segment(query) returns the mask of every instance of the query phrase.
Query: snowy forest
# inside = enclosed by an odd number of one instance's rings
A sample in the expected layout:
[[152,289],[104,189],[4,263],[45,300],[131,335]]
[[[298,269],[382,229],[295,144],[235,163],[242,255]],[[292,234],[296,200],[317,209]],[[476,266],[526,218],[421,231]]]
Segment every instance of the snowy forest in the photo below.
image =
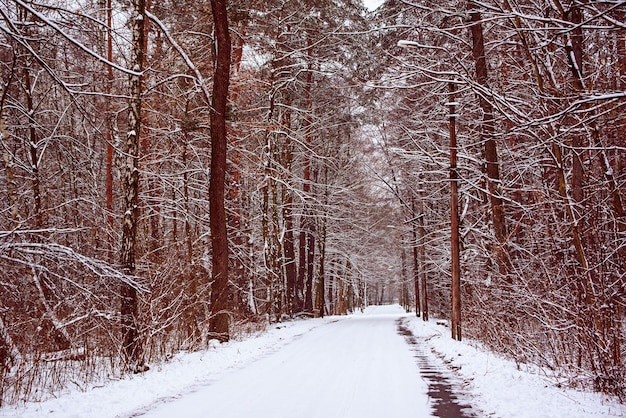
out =
[[75,383],[99,381],[145,371],[180,350],[203,350],[211,338],[224,342],[273,322],[349,313],[372,304],[398,303],[426,320],[450,319],[452,339],[471,338],[519,364],[534,364],[565,377],[568,385],[626,397],[626,211],[626,3],[622,0],[388,0],[372,11],[359,0],[176,0],[0,0],[0,149],[0,406],[35,400]]

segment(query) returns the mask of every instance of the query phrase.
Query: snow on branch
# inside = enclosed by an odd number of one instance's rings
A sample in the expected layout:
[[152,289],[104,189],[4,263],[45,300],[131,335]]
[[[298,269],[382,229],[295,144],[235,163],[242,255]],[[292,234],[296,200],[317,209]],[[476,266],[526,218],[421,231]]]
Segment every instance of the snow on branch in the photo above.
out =
[[[4,258],[12,261],[16,261],[28,264],[32,267],[38,267],[26,261],[7,256],[6,253],[15,252],[27,255],[39,255],[51,258],[71,260],[81,265],[94,274],[99,277],[113,278],[131,286],[140,292],[149,293],[149,289],[138,282],[136,277],[126,275],[103,261],[81,254],[69,247],[54,243],[29,243],[14,242],[0,244],[0,258]],[[72,281],[69,277],[67,281]]]
[[26,2],[19,0],[15,0],[16,3],[32,14],[44,23],[56,31],[72,44],[94,58],[126,74],[137,76],[141,76],[144,72],[134,71],[126,68],[108,60],[108,59],[100,55],[66,33],[55,23],[31,7]]
[[[583,106],[590,103],[613,101],[626,98],[626,91],[625,91],[611,93],[591,95],[582,98],[573,102],[566,108],[558,112],[539,119],[533,120],[529,125],[534,125],[552,122],[561,118],[570,113],[575,112]],[[586,109],[587,112],[590,109]]]
[[188,67],[194,74],[196,78],[196,82],[201,89],[208,103],[210,103],[211,95],[207,88],[201,73],[183,49],[174,39],[163,23],[154,15],[148,11],[146,11],[146,16],[156,24],[160,29],[167,39],[168,41],[183,59]]

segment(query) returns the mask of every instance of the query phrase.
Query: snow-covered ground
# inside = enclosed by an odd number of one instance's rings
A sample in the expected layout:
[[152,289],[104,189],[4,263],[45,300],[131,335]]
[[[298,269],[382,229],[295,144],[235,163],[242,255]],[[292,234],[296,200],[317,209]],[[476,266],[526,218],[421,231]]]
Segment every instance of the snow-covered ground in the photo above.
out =
[[570,389],[557,388],[552,381],[537,369],[536,373],[520,370],[513,361],[506,360],[486,350],[481,350],[474,347],[480,345],[470,342],[458,342],[451,339],[449,328],[438,325],[434,321],[426,323],[413,316],[410,323],[410,328],[415,336],[426,339],[429,347],[449,368],[454,369],[463,381],[468,382],[465,396],[470,404],[486,417],[537,418],[542,417],[549,418],[621,417],[626,416],[626,405],[620,404],[617,400],[598,393],[583,392]]
[[0,417],[126,417],[137,416],[170,417],[290,417],[359,418],[392,416],[427,417],[432,413],[432,400],[428,399],[426,381],[421,377],[410,347],[397,332],[397,320],[401,317],[406,325],[434,358],[452,368],[466,384],[463,388],[463,402],[472,405],[475,415],[490,417],[576,417],[626,416],[626,407],[602,395],[555,388],[541,376],[518,370],[515,364],[465,343],[459,343],[448,338],[448,329],[406,314],[397,306],[369,307],[364,314],[282,323],[255,337],[215,346],[201,353],[181,353],[167,363],[142,374],[85,391],[67,392],[57,398],[21,406],[0,408]]

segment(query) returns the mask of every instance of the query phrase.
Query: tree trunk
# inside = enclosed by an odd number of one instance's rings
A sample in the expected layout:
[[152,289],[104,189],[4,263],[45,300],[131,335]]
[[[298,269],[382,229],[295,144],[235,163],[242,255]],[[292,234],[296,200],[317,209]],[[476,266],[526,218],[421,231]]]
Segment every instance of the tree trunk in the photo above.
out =
[[[106,120],[105,124],[106,136],[106,173],[105,186],[107,217],[107,226],[109,230],[109,235],[112,236],[111,232],[114,228],[113,200],[113,116],[111,110],[111,101],[106,99]],[[111,0],[106,0],[105,4],[106,22],[107,20],[106,44],[107,58],[109,62],[113,62],[112,24],[112,7]],[[113,67],[107,64],[107,78],[105,90],[107,94],[111,94],[114,80]],[[113,260],[114,245],[111,239],[109,239],[109,257]]]
[[[272,243],[270,246],[272,253],[271,260],[272,260],[270,268],[272,273],[273,280],[272,284],[274,305],[273,310],[278,321],[281,321],[284,311],[285,288],[284,283],[284,271],[280,261],[284,259],[282,244],[280,234],[279,208],[278,193],[278,185],[276,180],[272,179],[270,182],[271,187],[272,207]],[[272,149],[272,155],[276,154],[278,150]]]
[[[273,269],[274,261],[272,257],[272,245],[270,237],[270,182],[272,182],[271,175],[271,134],[268,129],[266,133],[266,140],[263,152],[265,155],[265,169],[262,191],[263,198],[262,203],[261,223],[263,243],[263,257],[266,277],[267,299],[266,312],[271,317],[273,302],[273,296],[272,289],[275,278]],[[273,107],[270,100],[270,114]]]
[[[250,305],[246,301],[246,294],[247,280],[244,261],[246,250],[244,232],[242,223],[243,207],[242,203],[241,176],[240,168],[242,155],[236,144],[239,136],[233,131],[229,137],[230,155],[228,167],[229,179],[227,198],[230,215],[228,219],[228,229],[231,235],[232,250],[233,256],[231,262],[230,281],[235,284],[231,297],[234,305],[239,312],[246,314],[250,314]],[[232,74],[231,79],[236,80],[239,76],[239,72],[243,54],[244,39],[247,23],[245,20],[240,27],[234,29],[239,35],[234,42],[231,63]],[[238,83],[231,87],[230,91],[232,103],[236,106],[242,84]]]
[[[142,75],[133,74],[129,76],[130,91],[129,114],[129,123],[126,140],[123,144],[124,163],[121,168],[122,174],[122,191],[124,198],[124,212],[122,228],[122,239],[120,261],[120,266],[125,275],[131,277],[135,275],[135,266],[138,220],[139,162],[139,153],[141,126],[142,88]],[[146,370],[143,357],[143,350],[139,332],[138,303],[138,296],[137,289],[128,283],[121,283],[121,310],[122,350],[125,357],[126,368],[135,372],[141,372]],[[133,26],[131,58],[131,69],[136,72],[142,71],[144,64],[145,33],[144,29],[145,15],[145,0],[134,0],[132,19]]]
[[324,317],[326,308],[325,299],[325,273],[326,239],[326,233],[325,218],[322,223],[319,240],[318,239],[319,252],[320,256],[319,258],[318,279],[316,289],[316,293],[315,300],[316,298],[315,308],[318,313],[317,316]]
[[294,239],[293,228],[294,228],[291,208],[293,204],[293,197],[288,189],[283,189],[285,202],[283,206],[283,215],[285,231],[284,240],[284,265],[286,278],[287,292],[287,310],[289,315],[293,315],[295,308],[296,273],[295,256]]
[[[283,260],[283,251],[280,233],[278,189],[278,183],[276,179],[280,162],[277,162],[278,146],[276,142],[279,136],[275,131],[278,118],[275,106],[276,98],[273,87],[270,99],[268,117],[268,126],[265,133],[264,160],[263,204],[262,219],[262,230],[264,243],[263,248],[266,273],[266,283],[268,291],[268,298],[267,313],[280,322],[283,312],[284,290],[283,279],[285,270],[280,260]],[[275,82],[272,78],[272,88]],[[284,189],[281,198],[285,194]]]
[[[568,11],[564,17],[577,27],[568,36],[569,40],[565,43],[575,88],[580,94],[584,90],[583,67],[583,60],[582,29],[580,26],[582,19],[582,13],[579,7],[572,5],[572,8]],[[584,199],[584,192],[583,188],[584,180],[584,174],[583,159],[585,159],[584,144],[584,139],[582,134],[574,133],[572,140],[572,197],[574,201],[574,208],[578,219],[582,221],[584,208],[580,207]]]
[[[308,207],[310,199],[309,193],[311,192],[311,160],[309,151],[305,149],[303,175],[303,188],[305,203],[305,209],[301,219],[301,225],[302,231],[300,235],[300,261],[298,281],[299,284],[304,284],[304,311],[311,314],[313,306],[312,292],[315,246],[315,237],[314,239],[315,224]],[[303,123],[306,146],[309,148],[312,140],[311,130],[313,109],[312,108],[312,88],[313,74],[311,61],[312,57],[312,39],[307,35],[307,53],[309,60],[306,76],[304,99],[305,99],[305,109],[308,113],[304,118]],[[302,283],[306,279],[306,283]]]
[[212,100],[210,114],[211,140],[211,168],[209,189],[210,201],[210,224],[212,251],[212,274],[211,303],[212,313],[209,325],[209,337],[224,342],[229,340],[228,287],[228,247],[227,226],[225,210],[225,174],[227,166],[227,148],[226,119],[227,103],[230,75],[231,49],[226,0],[211,0],[211,8],[213,16],[216,48],[215,70],[213,80]]
[[331,260],[328,278],[329,278],[328,288],[326,300],[327,304],[327,311],[329,315],[334,315],[336,310],[335,305],[335,299],[334,299],[336,284],[336,277],[338,273],[337,266],[338,262],[334,260]]
[[428,298],[427,285],[427,280],[425,256],[425,243],[426,239],[425,235],[424,218],[425,217],[424,210],[423,201],[420,197],[418,208],[420,214],[418,232],[419,230],[419,245],[420,253],[421,275],[421,288],[422,310],[422,318],[425,322],[429,320]]
[[455,99],[455,85],[452,81],[449,85],[450,95],[449,104],[450,160],[450,195],[451,217],[451,320],[451,332],[452,338],[460,341],[462,340],[461,323],[461,296],[460,273],[460,254],[459,231],[458,196],[457,152],[456,130],[455,109],[454,101]]
[[[283,248],[284,246],[284,267],[286,279],[286,283],[287,311],[290,316],[294,315],[296,303],[296,284],[297,276],[295,254],[295,249],[294,226],[292,211],[293,203],[293,196],[291,192],[287,187],[283,187],[283,208],[282,212],[285,230]],[[291,139],[290,135],[286,135],[284,152],[283,156],[285,169],[288,174],[291,174],[293,157]],[[287,132],[291,129],[291,110],[287,109],[283,112],[285,112],[283,125]],[[287,98],[287,108],[291,105],[289,98]]]
[[[4,111],[5,107],[5,99],[14,72],[11,71],[9,80],[7,80],[0,99],[0,138],[5,166],[7,188],[8,204],[10,209],[9,211],[11,218],[12,228],[17,228],[21,220],[19,213],[17,186],[15,181],[14,170],[15,164],[14,159],[9,147],[9,141],[10,137]],[[13,67],[15,66],[16,57],[14,56]]]
[[412,236],[413,240],[412,244],[413,266],[413,279],[414,283],[415,305],[416,316],[420,318],[422,309],[420,299],[419,267],[418,250],[418,228],[415,210],[415,203],[414,198],[411,199],[412,213],[412,219],[411,223],[412,227]]
[[294,306],[294,313],[301,313],[304,309],[304,294],[306,270],[307,263],[306,262],[307,257],[306,242],[306,232],[307,224],[306,226],[307,219],[304,213],[300,217],[299,247],[297,278],[295,288],[295,295],[293,304]]
[[[500,273],[510,282],[508,274],[510,270],[507,243],[507,231],[503,203],[500,188],[499,162],[496,143],[494,137],[495,125],[494,112],[491,103],[484,97],[485,92],[478,93],[480,106],[483,112],[483,119],[481,137],[481,142],[484,141],[484,155],[486,162],[486,171],[488,179],[488,188],[491,206],[494,233],[499,246],[495,251]],[[488,85],[488,72],[485,53],[483,31],[480,13],[474,10],[470,10],[470,14],[473,49],[473,56],[475,63],[476,80],[480,88],[486,89]]]
[[307,271],[305,302],[304,311],[311,314],[313,310],[313,282],[315,266],[314,264],[315,256],[315,221],[311,218],[309,218],[309,227],[307,233]]
[[[148,176],[143,180],[146,192],[142,194],[144,202],[145,212],[142,216],[149,221],[143,223],[145,230],[148,237],[147,254],[150,261],[156,265],[161,264],[161,228],[160,221],[161,217],[160,196],[161,191],[158,179],[153,176]],[[143,169],[147,170],[153,165],[159,164],[154,160],[154,155],[158,153],[158,142],[153,139],[153,130],[147,129],[151,119],[151,113],[147,113],[142,116],[142,127],[143,131],[140,135],[141,139],[139,153],[144,156],[143,161]],[[148,52],[148,40],[150,29],[150,19],[145,19],[144,26],[143,48],[144,54]],[[152,5],[152,0],[145,0],[146,3],[145,8],[147,14],[151,13]],[[153,55],[155,66],[161,57],[156,55],[160,49],[158,47]],[[147,103],[142,100],[142,106],[147,107]],[[152,68],[158,71],[158,68]],[[141,211],[139,216],[142,217]]]
[[[183,174],[182,172],[183,186],[184,229],[185,255],[184,259],[186,265],[183,270],[187,272],[188,282],[185,287],[185,324],[187,335],[187,339],[193,344],[201,339],[200,327],[198,325],[200,317],[198,287],[200,280],[207,275],[206,269],[200,264],[194,264],[193,253],[193,237],[190,216],[191,211],[190,207],[189,184],[187,161],[187,149],[190,142],[189,134],[186,129],[183,129],[183,141],[182,160]],[[174,234],[173,240],[177,242],[176,234]]]
[[407,280],[406,255],[406,251],[404,245],[404,239],[401,238],[400,241],[401,265],[400,286],[400,290],[399,299],[400,305],[404,308],[406,313],[410,312],[410,305],[408,295]]
[[24,79],[24,85],[26,92],[27,109],[28,113],[29,135],[29,149],[30,165],[32,177],[32,188],[34,203],[34,208],[35,229],[40,230],[44,224],[42,203],[41,198],[41,184],[39,170],[39,159],[37,133],[33,117],[35,110],[32,95],[33,94],[30,75],[29,63],[26,63],[23,71]]
[[[0,145],[3,150],[3,156],[5,167],[8,203],[11,220],[11,228],[18,228],[21,221],[19,213],[16,182],[14,176],[14,159],[9,147],[9,142],[10,136],[4,113],[6,95],[10,85],[13,74],[11,70],[10,79],[6,81],[0,100]],[[9,370],[8,366],[11,361],[15,365],[21,364],[22,360],[22,356],[12,339],[8,329],[4,324],[2,317],[0,315],[0,378],[4,379],[4,374]],[[0,406],[2,406],[2,395],[3,385],[0,383]],[[15,66],[16,58],[14,55],[13,60],[13,67]]]

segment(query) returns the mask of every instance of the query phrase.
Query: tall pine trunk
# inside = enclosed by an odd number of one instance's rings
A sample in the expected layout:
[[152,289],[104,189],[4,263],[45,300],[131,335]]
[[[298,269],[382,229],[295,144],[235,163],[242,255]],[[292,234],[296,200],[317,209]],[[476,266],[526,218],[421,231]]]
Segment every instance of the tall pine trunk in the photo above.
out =
[[[480,106],[483,112],[483,117],[481,137],[481,142],[484,142],[484,157],[486,161],[486,172],[488,179],[488,189],[491,207],[494,232],[495,237],[498,243],[498,247],[495,252],[500,273],[509,280],[507,274],[510,270],[507,245],[507,232],[503,202],[501,195],[500,184],[499,161],[496,142],[494,138],[495,122],[493,106],[485,97],[485,92],[478,93]],[[476,81],[483,90],[488,87],[488,72],[485,51],[481,13],[471,9],[470,5],[470,13],[473,54],[475,65]]]
[[[315,221],[311,214],[310,203],[305,203],[305,210],[301,218],[301,225],[302,231],[300,235],[300,264],[298,280],[298,284],[302,285],[306,277],[304,299],[304,311],[308,313],[312,313],[313,305],[313,291],[312,287],[313,283],[315,247]],[[312,113],[313,115],[312,100],[312,87],[313,77],[312,64],[309,62],[308,70],[306,75],[305,94],[305,110],[310,113],[305,117],[303,124],[305,129],[305,143],[309,149],[312,140],[311,135]],[[311,172],[311,160],[308,149],[306,151],[303,172],[303,189],[305,202],[310,202],[311,183],[312,179]],[[310,60],[312,56],[312,41],[310,37],[307,40],[307,53]]]
[[415,312],[417,317],[421,317],[421,311],[422,309],[420,299],[419,267],[419,263],[418,248],[419,244],[418,237],[418,227],[417,223],[418,221],[415,210],[415,205],[414,198],[411,199],[412,218],[411,222],[412,228],[412,239],[413,270],[414,291],[415,299]]
[[[295,256],[295,247],[294,226],[292,210],[293,206],[293,194],[287,187],[283,187],[283,194],[282,199],[283,203],[282,216],[283,214],[285,232],[283,241],[284,253],[284,258],[283,262],[284,266],[286,281],[286,285],[287,311],[289,315],[293,315],[295,311],[295,306],[302,304],[296,302],[296,286],[297,276]],[[286,135],[283,155],[285,171],[290,175],[292,171],[292,164],[293,160],[291,139],[290,135]],[[285,110],[283,126],[287,133],[291,128],[291,110]],[[287,96],[287,107],[291,107],[291,100]]]
[[211,0],[211,8],[214,22],[215,42],[216,53],[210,116],[211,138],[211,168],[209,189],[210,199],[210,224],[212,251],[212,277],[211,300],[212,313],[209,325],[209,336],[223,342],[229,340],[228,287],[228,248],[227,225],[224,203],[225,199],[225,174],[227,166],[227,148],[226,119],[227,103],[230,75],[231,49],[226,0]]
[[420,260],[421,268],[421,298],[422,302],[421,306],[422,310],[422,318],[425,322],[429,320],[428,296],[427,283],[426,262],[425,251],[426,241],[424,221],[425,214],[424,211],[423,199],[420,195],[420,199],[418,205],[418,209],[420,214],[419,219],[419,227],[418,225],[419,239]]

